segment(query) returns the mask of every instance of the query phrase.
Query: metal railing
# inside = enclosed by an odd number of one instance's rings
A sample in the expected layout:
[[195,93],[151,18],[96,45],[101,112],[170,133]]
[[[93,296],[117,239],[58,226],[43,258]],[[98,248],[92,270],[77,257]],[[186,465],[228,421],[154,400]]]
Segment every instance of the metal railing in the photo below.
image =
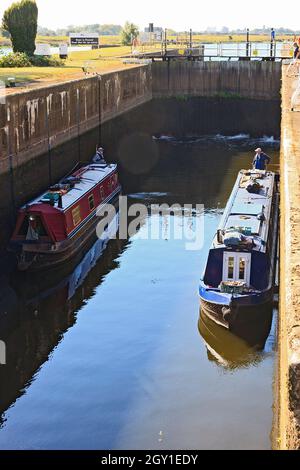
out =
[[293,57],[293,47],[292,43],[275,41],[269,42],[252,42],[232,42],[206,43],[206,44],[194,42],[190,44],[180,45],[173,44],[174,50],[170,50],[170,44],[161,43],[161,51],[152,55],[151,52],[144,55],[155,60],[168,60],[176,58],[184,57],[191,60],[200,60],[204,61],[211,60],[248,60],[277,61]]

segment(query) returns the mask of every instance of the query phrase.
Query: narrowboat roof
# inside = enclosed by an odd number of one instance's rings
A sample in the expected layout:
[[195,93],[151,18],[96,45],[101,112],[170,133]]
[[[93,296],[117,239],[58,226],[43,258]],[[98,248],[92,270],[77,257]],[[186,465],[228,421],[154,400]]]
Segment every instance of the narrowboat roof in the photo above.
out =
[[[108,176],[117,168],[117,164],[94,164],[94,163],[81,168],[68,176],[78,178],[78,182],[76,182],[73,188],[69,189],[66,193],[62,195],[62,211],[65,211],[69,208],[90,191]],[[22,207],[22,209],[25,209],[32,205],[43,203],[50,191],[50,188],[48,190]],[[59,209],[56,204],[55,207]],[[61,182],[65,179],[64,177]]]
[[[252,250],[265,251],[268,234],[275,178],[275,173],[266,171],[254,170],[240,170],[234,187],[225,209],[219,228],[223,233],[234,228],[245,233],[254,238],[255,244]],[[248,192],[246,188],[253,178],[257,179],[260,185],[260,189],[257,194]],[[217,234],[213,241],[213,248],[224,248],[225,245],[218,240]]]

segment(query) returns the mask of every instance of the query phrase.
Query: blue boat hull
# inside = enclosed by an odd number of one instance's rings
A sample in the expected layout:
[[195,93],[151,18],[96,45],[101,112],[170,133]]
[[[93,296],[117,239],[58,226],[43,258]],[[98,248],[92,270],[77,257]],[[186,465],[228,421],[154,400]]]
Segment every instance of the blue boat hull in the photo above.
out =
[[206,289],[200,287],[201,308],[202,314],[206,316],[211,320],[245,340],[251,346],[255,346],[259,348],[263,348],[270,332],[272,323],[273,309],[273,289],[253,295],[234,295],[211,292],[207,292]]

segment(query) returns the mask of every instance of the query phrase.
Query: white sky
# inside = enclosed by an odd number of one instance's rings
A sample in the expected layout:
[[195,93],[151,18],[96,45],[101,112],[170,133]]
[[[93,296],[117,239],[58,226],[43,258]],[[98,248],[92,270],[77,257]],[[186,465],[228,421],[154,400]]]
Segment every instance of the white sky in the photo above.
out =
[[[251,0],[247,2],[239,0],[221,0],[205,1],[206,6],[199,0],[180,1],[176,0],[114,0],[110,1],[104,0],[86,0],[82,1],[76,0],[37,0],[39,11],[39,25],[54,29],[73,24],[77,25],[97,23],[124,24],[127,19],[137,24],[142,28],[152,21],[155,25],[183,31],[190,29],[200,30],[213,26],[220,28],[224,25],[233,28],[272,26],[276,28],[282,26],[292,29],[300,29],[298,13],[299,6],[297,0],[292,0],[283,4],[268,0]],[[13,0],[0,0],[0,16],[2,17],[4,10],[11,4]]]

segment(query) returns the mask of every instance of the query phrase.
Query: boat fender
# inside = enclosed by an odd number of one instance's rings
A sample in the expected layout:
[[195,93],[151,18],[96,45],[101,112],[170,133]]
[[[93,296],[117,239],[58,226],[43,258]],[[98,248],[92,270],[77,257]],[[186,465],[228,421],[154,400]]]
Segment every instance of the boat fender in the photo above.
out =
[[223,306],[225,307],[222,307],[222,315],[224,320],[228,323],[231,316],[231,314],[232,312],[230,307],[227,306]]

